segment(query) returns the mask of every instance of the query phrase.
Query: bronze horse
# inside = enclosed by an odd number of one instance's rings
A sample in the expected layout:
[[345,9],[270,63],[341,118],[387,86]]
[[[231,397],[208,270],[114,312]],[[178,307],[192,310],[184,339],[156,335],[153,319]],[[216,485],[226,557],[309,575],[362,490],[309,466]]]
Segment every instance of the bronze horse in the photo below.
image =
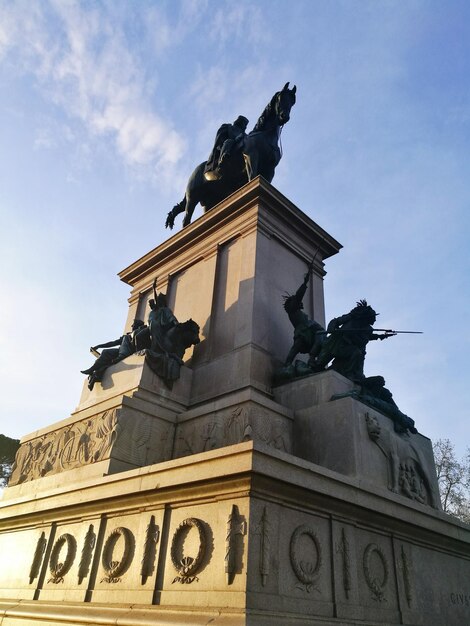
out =
[[290,120],[290,111],[296,100],[296,85],[291,90],[287,82],[282,90],[275,93],[271,100],[262,113],[253,129],[246,137],[242,152],[233,155],[224,168],[222,179],[213,181],[207,181],[204,176],[205,161],[198,165],[189,178],[184,199],[169,212],[165,224],[166,228],[173,228],[175,217],[184,211],[183,227],[189,225],[196,205],[200,203],[205,212],[211,209],[229,195],[260,174],[270,183],[274,176],[275,169],[282,156],[279,144],[279,138],[283,125]]

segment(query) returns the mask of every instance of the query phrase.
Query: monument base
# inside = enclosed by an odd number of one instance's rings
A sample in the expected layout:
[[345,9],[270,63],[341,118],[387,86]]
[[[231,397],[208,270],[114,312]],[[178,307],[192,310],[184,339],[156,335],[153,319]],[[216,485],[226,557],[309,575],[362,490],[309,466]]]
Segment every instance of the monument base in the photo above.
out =
[[462,626],[470,623],[470,529],[440,512],[430,440],[419,434],[396,433],[392,419],[351,396],[354,384],[330,370],[272,388],[273,374],[281,367],[292,345],[293,328],[282,305],[284,292],[295,293],[312,258],[312,272],[303,302],[306,315],[324,325],[323,289],[324,261],[338,251],[341,245],[260,177],[121,272],[121,278],[132,287],[126,329],[135,318],[146,319],[155,276],[164,277],[159,285],[179,321],[191,318],[199,325],[201,341],[185,354],[186,364],[170,390],[137,353],[107,369],[102,380],[90,393],[85,383],[79,406],[69,418],[24,437],[0,509],[0,626],[177,625],[271,626],[362,625]]
[[469,594],[465,584],[470,578],[470,530],[441,512],[397,494],[365,486],[364,481],[345,476],[267,446],[248,442],[83,482],[77,491],[64,484],[28,497],[12,498],[2,503],[3,530],[0,549],[5,566],[0,573],[0,587],[2,626],[113,624],[141,625],[200,624],[293,626],[304,625],[406,624],[420,626],[461,626],[470,622]]

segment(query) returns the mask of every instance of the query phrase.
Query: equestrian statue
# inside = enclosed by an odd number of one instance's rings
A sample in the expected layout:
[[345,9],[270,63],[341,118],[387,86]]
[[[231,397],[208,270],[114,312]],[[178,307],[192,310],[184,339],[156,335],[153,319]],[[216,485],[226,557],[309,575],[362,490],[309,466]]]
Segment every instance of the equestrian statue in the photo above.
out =
[[282,155],[279,143],[281,131],[285,123],[289,121],[291,109],[296,100],[296,85],[290,90],[287,82],[282,90],[275,93],[261,115],[252,131],[245,135],[248,119],[240,115],[233,124],[223,124],[218,130],[213,150],[207,161],[198,165],[189,178],[184,199],[168,213],[165,226],[172,229],[177,215],[184,212],[183,227],[189,225],[196,205],[200,203],[205,212],[209,210],[249,181],[260,175],[270,183],[274,176],[275,169]]

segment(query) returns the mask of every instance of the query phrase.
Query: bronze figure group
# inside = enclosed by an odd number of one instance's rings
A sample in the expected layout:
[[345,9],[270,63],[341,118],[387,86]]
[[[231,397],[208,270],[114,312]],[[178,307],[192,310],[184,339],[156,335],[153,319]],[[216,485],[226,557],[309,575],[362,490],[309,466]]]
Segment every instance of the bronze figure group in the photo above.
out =
[[[350,394],[369,405],[377,408],[393,419],[397,430],[416,432],[413,421],[399,410],[381,376],[364,377],[364,364],[368,341],[387,339],[401,331],[374,329],[377,314],[365,300],[360,300],[349,312],[331,320],[326,329],[304,312],[303,302],[313,267],[314,258],[295,294],[284,296],[284,308],[294,329],[293,342],[282,367],[275,375],[274,383],[279,383],[330,369],[346,377],[357,386]],[[207,211],[245,183],[260,175],[270,182],[281,157],[279,142],[281,129],[290,117],[290,111],[296,100],[296,87],[290,88],[287,82],[281,91],[276,92],[262,113],[252,131],[246,134],[248,119],[241,114],[233,123],[223,123],[217,131],[213,147],[208,159],[195,169],[189,180],[184,199],[168,213],[166,227],[173,228],[176,215],[185,211],[183,226],[187,226],[198,203]],[[81,373],[88,375],[90,389],[101,380],[106,369],[138,351],[144,351],[147,364],[170,387],[179,376],[186,348],[199,342],[199,327],[192,319],[180,324],[168,305],[166,294],[156,292],[156,278],[153,284],[153,298],[149,300],[150,311],[147,325],[140,319],[133,320],[132,331],[113,341],[92,347],[91,351],[98,357],[93,365]],[[307,360],[294,360],[298,354],[307,354]],[[96,352],[100,348],[104,349],[102,353]]]
[[[326,330],[317,322],[309,318],[303,309],[303,302],[313,265],[312,261],[302,283],[294,295],[284,296],[284,307],[294,328],[293,344],[289,351],[282,368],[275,374],[274,382],[279,384],[299,377],[318,373],[330,368],[352,381],[356,386],[352,392],[333,396],[332,400],[347,396],[351,396],[380,411],[392,419],[396,431],[402,433],[406,432],[417,433],[413,420],[399,410],[390,391],[385,386],[385,379],[381,376],[366,377],[363,373],[367,342],[374,340],[383,340],[401,333],[415,333],[415,331],[397,331],[382,329],[374,329],[373,325],[376,321],[377,313],[365,300],[359,300],[351,311],[330,321]],[[309,355],[307,361],[294,360],[298,353]]]
[[[117,340],[95,346],[89,349],[98,357],[90,368],[82,371],[89,379],[88,386],[91,391],[96,382],[101,382],[106,369],[137,352],[141,352],[145,354],[148,365],[166,384],[171,389],[174,381],[179,378],[185,350],[191,346],[199,343],[199,326],[192,319],[180,324],[167,303],[166,294],[162,293],[157,294],[157,278],[153,284],[153,298],[149,300],[150,311],[147,325],[141,320],[135,319],[132,326],[132,332],[124,335]],[[101,354],[96,351],[100,348],[105,348]]]

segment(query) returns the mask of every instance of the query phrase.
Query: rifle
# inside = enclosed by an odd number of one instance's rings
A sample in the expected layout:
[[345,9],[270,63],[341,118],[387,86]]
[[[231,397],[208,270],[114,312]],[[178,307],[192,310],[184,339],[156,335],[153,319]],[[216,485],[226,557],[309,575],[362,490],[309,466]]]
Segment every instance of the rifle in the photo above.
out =
[[321,243],[325,242],[325,237],[323,236],[322,235],[320,244],[318,246],[312,259],[308,264],[307,267],[307,272],[306,276],[304,280],[304,282],[311,273],[312,273],[314,265],[314,263],[319,252],[321,247]]
[[373,330],[395,335],[398,334],[423,334],[423,331],[397,331],[389,329],[374,328]]
[[[397,331],[389,329],[373,328],[373,331],[383,332],[390,336],[401,334],[423,334],[423,331]],[[330,332],[326,330],[322,331],[317,331],[318,334],[331,334],[335,332],[356,332],[364,330],[359,328],[347,329],[339,328]]]

